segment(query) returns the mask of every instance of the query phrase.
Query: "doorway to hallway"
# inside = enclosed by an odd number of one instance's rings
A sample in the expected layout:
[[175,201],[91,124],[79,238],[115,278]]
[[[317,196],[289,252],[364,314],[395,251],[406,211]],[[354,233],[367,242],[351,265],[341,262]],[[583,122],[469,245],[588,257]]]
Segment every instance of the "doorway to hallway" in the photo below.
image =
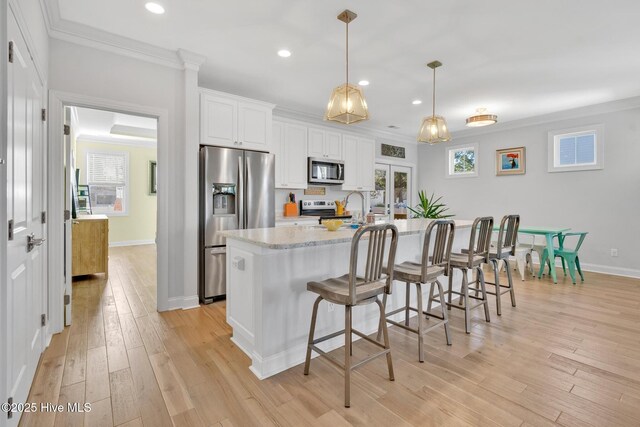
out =
[[407,219],[409,212],[407,208],[411,203],[412,185],[412,168],[407,166],[376,163],[374,171],[375,177],[375,191],[371,192],[370,203],[370,210],[378,216],[386,220],[403,219]]

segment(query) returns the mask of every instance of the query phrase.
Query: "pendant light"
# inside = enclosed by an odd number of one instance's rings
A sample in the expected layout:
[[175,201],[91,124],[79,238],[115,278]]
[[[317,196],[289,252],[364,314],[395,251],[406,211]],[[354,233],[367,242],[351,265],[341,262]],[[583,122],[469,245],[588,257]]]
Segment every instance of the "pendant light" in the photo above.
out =
[[331,95],[327,108],[325,116],[325,120],[333,121],[345,124],[350,124],[366,120],[368,120],[368,108],[361,88],[357,85],[349,84],[349,58],[348,45],[349,35],[348,31],[349,23],[354,20],[357,16],[353,11],[345,10],[336,18],[346,24],[346,83],[334,89]]
[[433,70],[433,87],[432,110],[432,115],[424,118],[417,138],[418,142],[424,142],[432,144],[449,141],[451,138],[446,121],[444,117],[435,115],[435,78],[436,68],[442,66],[442,63],[438,61],[434,61],[426,65]]
[[466,121],[466,127],[479,127],[491,125],[497,123],[497,115],[488,114],[486,108],[477,108],[476,111],[477,114],[467,118]]

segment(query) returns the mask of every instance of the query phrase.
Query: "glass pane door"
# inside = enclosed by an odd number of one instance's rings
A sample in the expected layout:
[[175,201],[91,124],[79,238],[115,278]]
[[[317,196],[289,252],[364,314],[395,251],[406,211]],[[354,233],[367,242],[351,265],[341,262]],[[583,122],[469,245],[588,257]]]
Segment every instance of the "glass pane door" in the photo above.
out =
[[393,219],[406,219],[409,217],[407,208],[411,203],[411,195],[412,169],[408,167],[383,164],[376,164],[374,172],[375,174],[375,191],[370,193],[370,210],[380,219],[388,220]]
[[407,206],[409,206],[411,202],[411,193],[410,189],[411,179],[411,168],[399,166],[391,166],[390,169],[392,180],[392,185],[393,191],[391,203],[391,214],[393,219],[408,219],[408,211]]
[[375,183],[375,191],[370,193],[370,211],[374,213],[379,218],[387,220],[389,213],[389,201],[388,189],[390,188],[389,183],[389,175],[390,173],[388,165],[376,164],[374,171],[375,177],[374,181]]

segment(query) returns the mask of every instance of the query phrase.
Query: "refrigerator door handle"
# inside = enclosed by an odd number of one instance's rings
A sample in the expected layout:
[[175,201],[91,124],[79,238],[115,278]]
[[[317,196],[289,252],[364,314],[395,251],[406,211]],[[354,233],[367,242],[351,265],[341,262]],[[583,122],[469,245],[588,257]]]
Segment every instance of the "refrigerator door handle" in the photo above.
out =
[[227,253],[226,252],[226,247],[221,247],[217,248],[211,248],[210,251],[210,255],[214,255]]
[[242,229],[246,228],[245,215],[245,205],[244,201],[245,195],[245,173],[246,163],[244,160],[244,155],[238,158],[238,197],[236,197],[236,208],[238,223],[238,229]]

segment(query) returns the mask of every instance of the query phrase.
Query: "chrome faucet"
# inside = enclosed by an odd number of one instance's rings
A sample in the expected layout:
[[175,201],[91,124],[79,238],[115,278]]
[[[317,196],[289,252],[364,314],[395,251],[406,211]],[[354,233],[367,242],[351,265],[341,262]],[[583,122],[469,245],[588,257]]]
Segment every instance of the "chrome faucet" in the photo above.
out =
[[365,198],[363,193],[359,191],[352,191],[346,196],[345,201],[345,210],[346,210],[349,199],[351,195],[356,194],[360,196],[362,201],[362,210],[360,223],[364,223],[365,217]]

